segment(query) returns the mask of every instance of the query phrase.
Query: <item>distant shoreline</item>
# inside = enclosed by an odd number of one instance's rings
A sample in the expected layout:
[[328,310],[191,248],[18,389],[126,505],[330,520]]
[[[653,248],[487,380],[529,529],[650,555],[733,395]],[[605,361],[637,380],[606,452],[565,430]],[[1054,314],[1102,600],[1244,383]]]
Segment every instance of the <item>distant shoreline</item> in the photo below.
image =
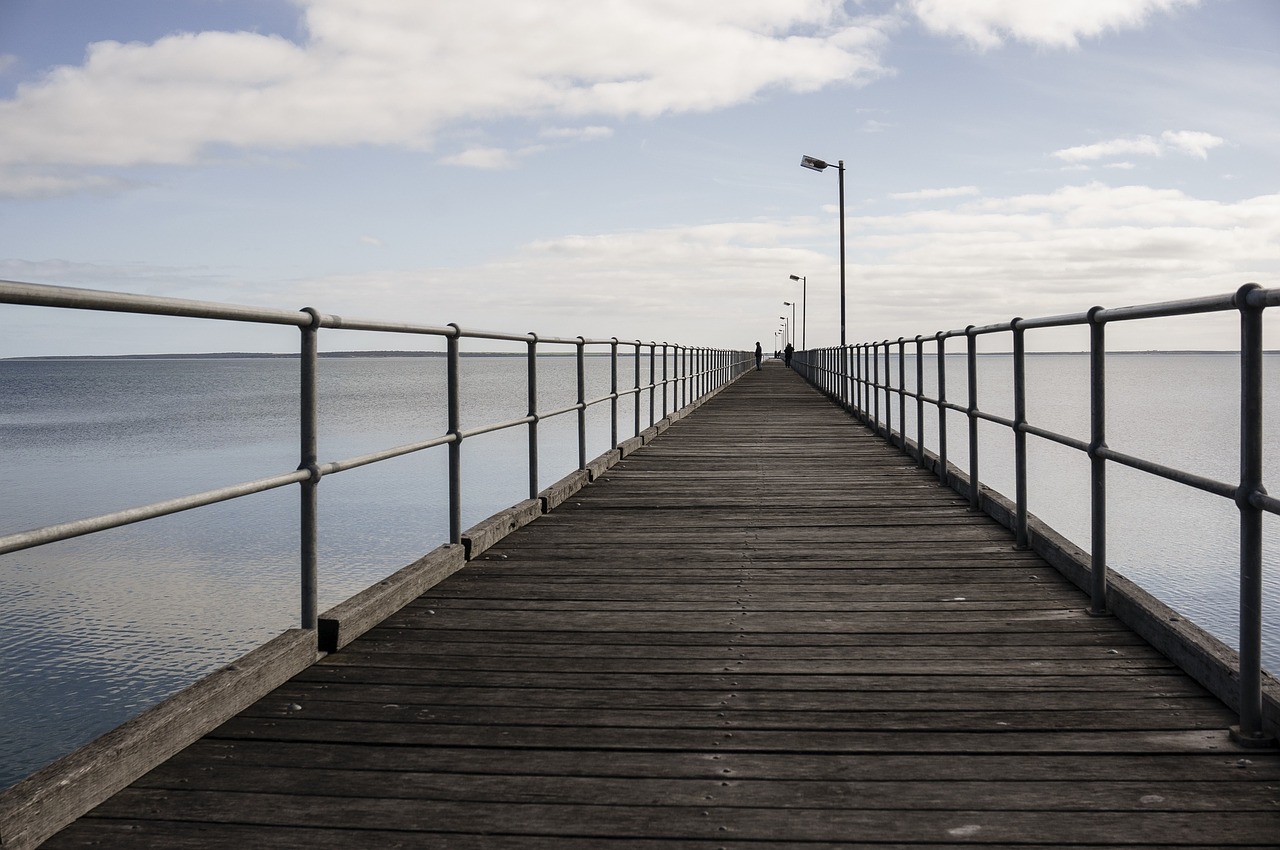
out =
[[[213,353],[128,354],[124,355],[46,355],[0,358],[0,362],[27,361],[131,360],[199,360],[232,359],[299,359],[298,353],[223,352]],[[442,358],[446,356],[446,352],[430,351],[387,351],[352,351],[320,352],[318,356],[323,359],[334,358]],[[462,352],[461,357],[513,357],[524,358],[527,354],[520,352]],[[574,352],[539,352],[539,356],[551,356],[574,357]],[[609,356],[598,352],[588,352],[586,356]]]
[[[26,362],[112,360],[118,361],[135,360],[208,360],[231,359],[298,359],[298,353],[232,352],[210,353],[125,354],[121,355],[44,355],[0,358],[0,362]],[[324,359],[377,358],[443,358],[447,353],[438,351],[413,351],[380,350],[376,351],[348,351],[320,352],[319,357]],[[1238,355],[1238,351],[1224,350],[1147,350],[1143,351],[1107,351],[1108,356],[1159,355],[1163,356]],[[526,358],[525,352],[462,352],[461,357],[510,358]],[[1064,351],[1060,352],[1028,352],[1028,356],[1070,356],[1087,355],[1088,351]],[[539,352],[538,357],[575,357],[573,351]],[[1012,352],[978,352],[978,357],[1008,357]],[[610,357],[610,352],[586,352],[587,357]],[[1280,355],[1280,349],[1264,350],[1265,355]],[[632,352],[620,351],[623,356],[631,356]],[[964,355],[961,350],[949,354]]]

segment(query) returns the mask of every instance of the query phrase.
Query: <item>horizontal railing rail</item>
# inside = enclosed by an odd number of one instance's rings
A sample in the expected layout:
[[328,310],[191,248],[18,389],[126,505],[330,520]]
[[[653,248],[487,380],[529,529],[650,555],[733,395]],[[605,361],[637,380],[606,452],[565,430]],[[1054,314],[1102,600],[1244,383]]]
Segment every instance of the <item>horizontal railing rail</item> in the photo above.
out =
[[[979,474],[978,422],[989,422],[1011,430],[1014,437],[1014,531],[1018,547],[1028,547],[1027,435],[1037,437],[1086,454],[1090,460],[1090,612],[1099,615],[1107,612],[1107,463],[1114,463],[1233,501],[1238,508],[1240,529],[1239,726],[1232,731],[1243,743],[1267,740],[1262,721],[1262,513],[1280,514],[1280,502],[1263,487],[1263,312],[1280,304],[1280,290],[1250,283],[1234,293],[1117,308],[1096,307],[1082,312],[975,326],[924,335],[798,352],[792,364],[806,379],[905,452],[911,453],[906,430],[908,399],[915,401],[915,459],[925,467],[925,404],[936,408],[937,473],[942,484],[949,483],[947,412],[952,411],[968,418],[968,496],[972,509],[979,509],[983,486]],[[1240,478],[1233,482],[1221,481],[1108,448],[1106,441],[1106,326],[1111,323],[1236,311],[1240,320]],[[1086,441],[1029,423],[1026,410],[1026,331],[1086,325],[1090,330],[1090,437]],[[1013,418],[982,411],[978,403],[977,338],[997,334],[1011,334],[1013,367]],[[947,340],[964,338],[967,398],[962,402],[947,399]],[[932,359],[937,397],[924,394],[925,362]],[[914,345],[915,391],[906,387],[908,345]],[[894,349],[897,354],[897,383],[892,382]],[[893,404],[896,397],[898,427],[895,438]],[[934,357],[926,357],[925,345],[934,345]]]
[[[649,428],[658,422],[658,397],[663,419],[709,395],[744,373],[754,357],[750,352],[709,347],[694,347],[665,342],[624,341],[617,338],[558,337],[464,328],[456,324],[437,326],[344,317],[307,308],[295,311],[0,280],[0,304],[194,318],[298,327],[300,331],[299,464],[296,470],[173,499],[0,536],[0,554],[10,553],[296,484],[300,485],[301,627],[314,630],[318,621],[317,484],[326,476],[437,447],[448,447],[448,543],[462,542],[462,442],[481,435],[523,427],[528,430],[528,498],[539,496],[538,429],[541,422],[571,413],[577,414],[578,470],[587,469],[587,410],[600,405],[610,405],[610,445],[615,450],[620,446],[619,399],[631,398],[634,412],[634,436],[642,435],[642,402],[647,393]],[[447,428],[442,435],[349,458],[320,462],[317,456],[318,336],[325,329],[427,336],[445,340]],[[527,368],[527,413],[522,417],[464,427],[460,399],[460,339],[524,343]],[[538,346],[571,346],[576,360],[576,401],[547,411],[538,409]],[[585,362],[588,348],[606,347],[610,363],[610,391],[587,399]],[[632,386],[619,387],[620,347],[634,362]],[[642,383],[641,360],[649,363],[648,382]]]

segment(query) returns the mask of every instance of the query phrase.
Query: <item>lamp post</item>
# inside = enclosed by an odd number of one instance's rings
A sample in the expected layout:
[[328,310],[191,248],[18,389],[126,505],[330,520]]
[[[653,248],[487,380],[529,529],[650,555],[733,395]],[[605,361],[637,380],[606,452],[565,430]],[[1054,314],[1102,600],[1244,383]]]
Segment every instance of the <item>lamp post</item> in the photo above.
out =
[[791,321],[793,342],[794,342],[794,331],[796,327],[795,316],[795,310],[796,306],[795,302],[783,301],[784,306],[790,306],[792,309]]
[[[844,173],[845,169],[842,159],[837,163],[838,173],[839,205],[840,258],[840,342],[842,347],[846,345],[845,244],[844,183]],[[802,167],[817,171],[824,171],[831,163],[806,155],[801,160]]]
[[802,339],[801,349],[807,350],[807,278],[804,276],[797,276],[793,274],[789,276],[792,281],[802,281],[801,321]]
[[793,328],[788,323],[788,317],[784,315],[779,317],[783,322],[783,328],[784,332],[783,337],[784,347],[789,341],[793,340]]

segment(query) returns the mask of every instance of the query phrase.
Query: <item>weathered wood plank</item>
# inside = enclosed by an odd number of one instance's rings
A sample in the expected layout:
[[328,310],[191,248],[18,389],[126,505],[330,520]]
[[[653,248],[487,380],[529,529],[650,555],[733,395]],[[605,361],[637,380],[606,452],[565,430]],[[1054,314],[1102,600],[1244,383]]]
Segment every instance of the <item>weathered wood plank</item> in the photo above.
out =
[[492,516],[462,533],[461,540],[466,552],[466,558],[470,560],[477,557],[516,530],[543,516],[543,502],[539,499],[528,499]]
[[1085,843],[1113,840],[1118,831],[1135,831],[1155,842],[1214,842],[1221,848],[1225,837],[1269,832],[1275,825],[1275,813],[1246,811],[1221,812],[1099,811],[1082,818],[1078,811],[1024,811],[935,808],[916,811],[905,818],[901,809],[831,808],[803,807],[776,809],[723,806],[640,806],[597,804],[432,801],[430,806],[405,806],[401,800],[340,795],[303,797],[269,792],[250,794],[212,791],[195,793],[134,788],[121,793],[121,802],[136,810],[149,811],[156,820],[313,827],[384,829],[437,832],[441,821],[457,824],[451,831],[475,834],[630,837],[703,840],[719,837],[773,840],[847,841],[850,835],[873,833],[887,841],[921,842],[981,836],[983,842],[1012,843],[1047,834]]
[[1280,759],[1243,759],[1230,752],[1208,752],[1177,755],[1132,753],[1044,753],[1031,758],[1024,754],[972,754],[939,760],[934,754],[902,751],[877,755],[829,753],[708,752],[702,749],[676,753],[639,750],[613,751],[566,748],[512,749],[497,745],[485,748],[365,746],[357,744],[261,741],[249,746],[242,742],[204,738],[157,770],[162,782],[181,782],[195,771],[235,765],[314,769],[335,768],[369,770],[474,773],[505,775],[650,777],[837,781],[870,780],[902,781],[925,778],[935,781],[1042,781],[1048,778],[1063,781],[1206,781],[1244,785],[1280,782]]
[[[126,846],[138,850],[208,850],[213,847],[241,849],[251,846],[257,850],[296,850],[301,847],[324,850],[328,848],[375,847],[385,850],[672,850],[672,841],[661,839],[520,835],[407,833],[382,830],[325,829],[220,825],[213,845],[207,827],[196,823],[117,820],[70,832],[63,846],[76,847]],[[848,842],[774,841],[740,841],[718,838],[706,840],[682,840],[679,845],[683,850],[849,850]],[[1106,850],[1118,845],[1037,843],[1036,850]],[[930,850],[972,850],[973,842],[929,844]],[[920,850],[922,844],[875,843],[876,850]],[[1144,850],[1185,850],[1187,843],[1170,844],[1143,844]],[[1273,844],[1231,844],[1238,850],[1275,850]]]
[[602,687],[570,689],[486,687],[460,688],[448,685],[424,685],[294,682],[277,690],[272,699],[246,711],[246,716],[286,716],[325,703],[325,712],[350,712],[352,716],[374,716],[378,710],[425,709],[461,707],[488,718],[485,708],[566,709],[606,712],[622,714],[631,710],[709,711],[717,716],[725,711],[729,693],[734,693],[733,715],[719,725],[750,725],[774,712],[784,712],[795,723],[805,723],[805,713],[884,713],[1006,712],[1004,723],[1012,729],[1057,722],[1068,717],[1104,716],[1110,712],[1131,712],[1138,716],[1129,725],[1149,725],[1171,713],[1186,712],[1184,726],[1195,729],[1195,712],[1216,712],[1223,727],[1228,716],[1219,701],[1202,692],[1128,692],[1106,693],[1047,691],[1020,692],[1016,696],[1016,711],[1009,692],[867,691],[785,691],[738,689],[633,690]]
[[357,637],[385,620],[392,614],[465,565],[464,547],[459,545],[444,545],[322,614],[318,617],[318,640],[320,651],[333,652],[348,644]]

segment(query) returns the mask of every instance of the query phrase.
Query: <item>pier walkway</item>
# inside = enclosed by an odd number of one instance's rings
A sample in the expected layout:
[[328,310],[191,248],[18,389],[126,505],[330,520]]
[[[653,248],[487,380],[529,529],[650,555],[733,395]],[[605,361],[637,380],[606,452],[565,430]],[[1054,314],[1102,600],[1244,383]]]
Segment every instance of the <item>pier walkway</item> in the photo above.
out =
[[1280,844],[1280,758],[1274,750],[1243,750],[1227,738],[1234,714],[1114,619],[1086,615],[1087,598],[1037,556],[1013,547],[1011,535],[782,367],[747,375],[548,515],[513,533],[462,570],[345,648],[330,655],[49,840],[46,848],[591,848],[1080,847],[1274,847]]

